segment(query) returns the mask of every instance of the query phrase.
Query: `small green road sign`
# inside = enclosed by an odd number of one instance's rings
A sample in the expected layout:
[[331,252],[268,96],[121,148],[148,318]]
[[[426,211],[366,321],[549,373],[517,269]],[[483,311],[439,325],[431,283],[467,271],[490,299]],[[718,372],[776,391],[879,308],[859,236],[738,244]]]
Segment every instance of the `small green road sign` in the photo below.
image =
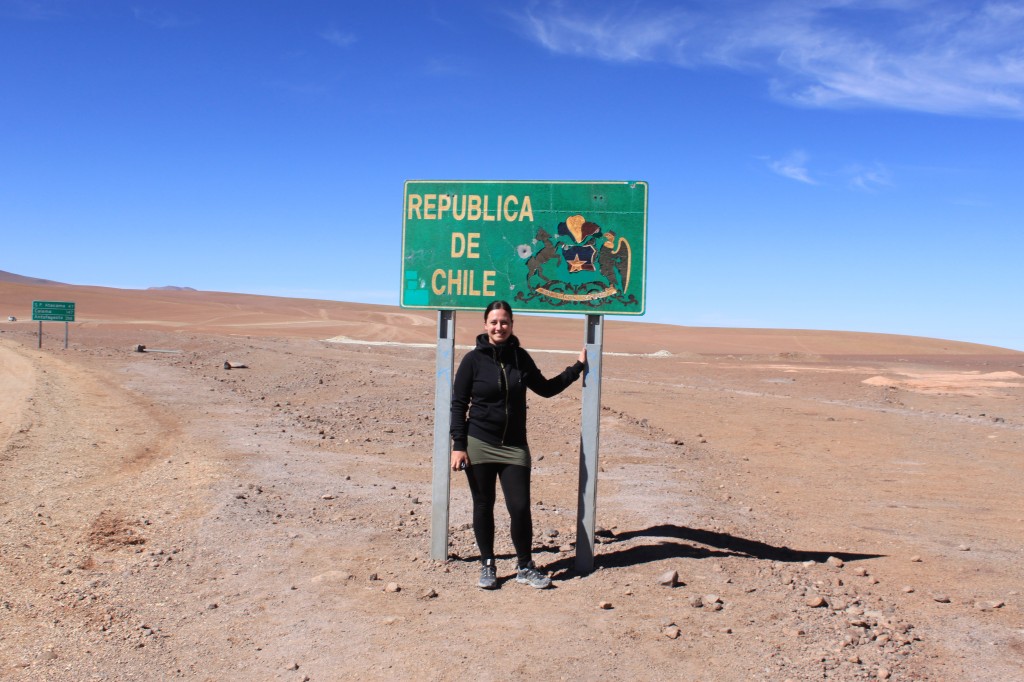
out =
[[59,321],[70,322],[75,321],[75,302],[47,301],[33,301],[32,316],[32,321]]
[[437,309],[480,309],[496,298],[508,300],[518,309],[541,312],[574,312],[590,314],[642,315],[645,311],[646,240],[648,187],[646,182],[406,181],[404,195],[401,306]]

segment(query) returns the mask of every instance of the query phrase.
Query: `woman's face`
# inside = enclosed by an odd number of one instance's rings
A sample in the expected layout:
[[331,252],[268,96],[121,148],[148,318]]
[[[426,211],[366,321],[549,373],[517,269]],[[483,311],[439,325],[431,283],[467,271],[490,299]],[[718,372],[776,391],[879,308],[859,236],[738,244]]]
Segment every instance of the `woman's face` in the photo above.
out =
[[511,315],[508,311],[499,308],[490,311],[487,316],[485,322],[484,330],[492,344],[501,344],[506,342],[512,334],[513,323]]

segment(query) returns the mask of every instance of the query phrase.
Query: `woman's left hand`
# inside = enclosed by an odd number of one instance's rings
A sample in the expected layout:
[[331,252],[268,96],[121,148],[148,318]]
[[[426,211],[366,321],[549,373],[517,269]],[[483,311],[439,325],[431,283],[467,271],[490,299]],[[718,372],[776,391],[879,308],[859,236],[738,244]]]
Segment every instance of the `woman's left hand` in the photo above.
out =
[[579,362],[584,364],[585,365],[587,360],[587,356],[586,347],[584,346],[581,351],[579,355],[578,360]]

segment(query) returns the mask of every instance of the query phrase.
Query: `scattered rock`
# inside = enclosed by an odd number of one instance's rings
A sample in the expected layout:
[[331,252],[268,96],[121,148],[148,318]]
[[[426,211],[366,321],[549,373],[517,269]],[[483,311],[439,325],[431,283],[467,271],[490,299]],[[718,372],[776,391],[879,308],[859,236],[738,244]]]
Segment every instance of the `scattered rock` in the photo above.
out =
[[311,583],[316,584],[342,582],[346,581],[352,578],[352,576],[349,572],[342,570],[332,570],[316,576],[311,579]]
[[975,603],[975,607],[980,610],[986,611],[990,610],[999,609],[1005,605],[1003,601],[999,600],[993,600],[991,601],[980,601]]
[[437,597],[438,593],[432,588],[428,588],[421,593],[419,599],[433,599]]
[[947,595],[941,594],[933,595],[933,600],[939,603],[950,603],[951,599]]
[[829,556],[826,562],[831,566],[838,568],[844,567],[844,561],[837,557],[833,556]]
[[970,551],[971,548],[966,545],[962,544],[957,547],[958,551],[964,551],[962,552]]
[[397,593],[401,591],[401,587],[395,582],[390,582],[385,586],[384,591],[388,593]]
[[860,577],[864,577],[868,575],[867,569],[863,567],[858,567],[853,569],[853,574]]
[[808,607],[815,608],[819,608],[827,605],[826,601],[823,597],[819,596],[812,596],[807,599],[805,603]]
[[880,680],[886,680],[891,677],[891,673],[888,669],[884,668],[879,668],[876,673],[876,678]]
[[673,625],[663,628],[662,634],[666,637],[670,639],[676,639],[680,636],[681,632],[680,627]]
[[911,563],[912,562],[922,562],[922,558],[918,555],[915,555],[910,558]]
[[679,583],[679,576],[678,572],[674,570],[671,570],[664,573],[659,577],[658,582],[661,585],[671,587],[676,587]]
[[609,610],[613,608],[613,606],[611,602],[605,601],[601,601],[599,604],[599,608],[605,610]]
[[704,606],[704,603],[702,597],[698,595],[695,595],[690,598],[689,603],[691,607],[696,608],[700,608]]

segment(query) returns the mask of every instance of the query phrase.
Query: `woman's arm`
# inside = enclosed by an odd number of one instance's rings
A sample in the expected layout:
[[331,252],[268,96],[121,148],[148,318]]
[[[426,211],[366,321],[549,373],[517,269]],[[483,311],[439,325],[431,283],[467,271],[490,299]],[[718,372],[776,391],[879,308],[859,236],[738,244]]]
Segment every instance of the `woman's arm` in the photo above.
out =
[[468,439],[467,432],[467,414],[471,398],[473,379],[473,368],[468,355],[462,359],[454,379],[450,415],[450,434],[452,439],[453,457],[453,469],[455,464],[454,456],[456,452],[466,453]]
[[586,348],[584,347],[581,351],[575,364],[568,367],[555,377],[549,378],[544,377],[528,353],[523,353],[529,364],[526,374],[526,386],[542,397],[552,397],[560,393],[577,380],[586,367]]

